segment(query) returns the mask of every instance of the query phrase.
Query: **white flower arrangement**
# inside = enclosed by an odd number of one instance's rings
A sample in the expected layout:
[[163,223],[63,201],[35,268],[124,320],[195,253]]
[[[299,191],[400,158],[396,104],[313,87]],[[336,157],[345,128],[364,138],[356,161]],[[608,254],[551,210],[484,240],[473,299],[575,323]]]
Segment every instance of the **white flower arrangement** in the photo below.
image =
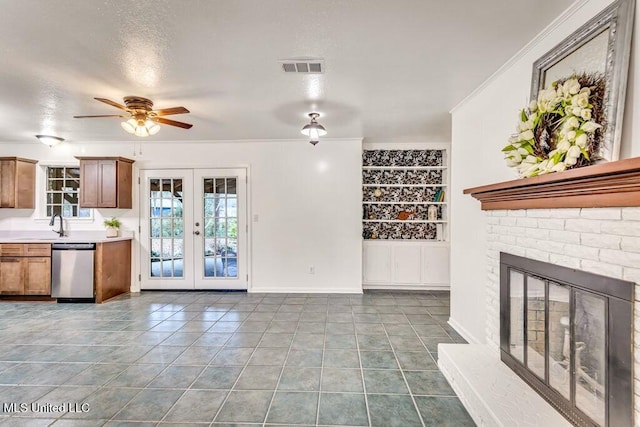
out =
[[602,97],[604,93],[604,80],[602,76],[583,74],[579,76],[573,76],[563,81],[553,82],[550,87],[539,92],[537,100],[531,102],[529,106],[521,111],[517,132],[509,138],[509,144],[502,149],[508,167],[516,167],[521,177],[530,177],[564,170],[573,167],[585,166],[592,163],[599,144],[599,135],[604,123],[604,117],[602,105]]

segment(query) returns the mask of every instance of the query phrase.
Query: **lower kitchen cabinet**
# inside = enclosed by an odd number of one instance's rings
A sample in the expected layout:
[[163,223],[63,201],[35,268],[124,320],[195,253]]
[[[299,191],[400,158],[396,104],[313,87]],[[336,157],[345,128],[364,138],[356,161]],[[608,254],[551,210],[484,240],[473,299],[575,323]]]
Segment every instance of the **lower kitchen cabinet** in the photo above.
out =
[[49,295],[51,287],[51,245],[47,244],[27,244],[8,243],[4,244],[0,244],[0,295]]
[[449,290],[449,245],[442,242],[383,241],[367,240],[363,242],[363,289],[372,289],[443,290]]
[[95,303],[101,303],[111,298],[121,294],[130,292],[131,284],[131,240],[120,240],[118,241],[98,243],[96,249],[94,265],[95,287]]

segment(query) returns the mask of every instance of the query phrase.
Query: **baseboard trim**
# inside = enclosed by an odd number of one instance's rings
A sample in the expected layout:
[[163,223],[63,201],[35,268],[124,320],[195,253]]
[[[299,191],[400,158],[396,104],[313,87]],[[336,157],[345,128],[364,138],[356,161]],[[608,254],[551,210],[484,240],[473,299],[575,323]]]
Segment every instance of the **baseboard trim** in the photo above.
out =
[[449,291],[450,287],[448,283],[444,284],[439,284],[427,285],[421,284],[417,285],[405,284],[373,284],[369,283],[367,284],[363,284],[363,290],[372,289],[391,290],[389,291],[398,290],[408,290],[437,291]]
[[363,290],[359,287],[355,288],[331,288],[321,287],[317,288],[313,287],[258,287],[254,286],[247,291],[250,293],[286,293],[303,294],[307,293],[324,294],[362,294]]
[[470,344],[484,344],[478,340],[463,327],[454,319],[450,317],[447,323],[456,330],[456,332],[460,335]]

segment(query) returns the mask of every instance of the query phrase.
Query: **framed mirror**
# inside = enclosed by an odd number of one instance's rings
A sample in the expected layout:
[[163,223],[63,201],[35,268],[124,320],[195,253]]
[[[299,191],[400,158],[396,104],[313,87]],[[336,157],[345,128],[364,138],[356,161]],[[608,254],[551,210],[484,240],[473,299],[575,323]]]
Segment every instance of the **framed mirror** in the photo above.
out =
[[605,79],[604,107],[606,118],[606,128],[599,146],[599,160],[613,161],[619,158],[621,135],[633,25],[635,0],[617,0],[536,61],[533,66],[531,90],[531,99],[537,99],[538,92],[557,80],[581,73],[601,73]]

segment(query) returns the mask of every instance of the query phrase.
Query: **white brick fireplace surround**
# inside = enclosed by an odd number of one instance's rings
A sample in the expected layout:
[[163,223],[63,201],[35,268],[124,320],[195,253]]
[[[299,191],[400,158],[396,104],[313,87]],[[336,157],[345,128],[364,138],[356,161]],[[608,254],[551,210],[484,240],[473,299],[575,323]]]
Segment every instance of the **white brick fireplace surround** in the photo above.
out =
[[[637,303],[640,298],[640,207],[627,208],[587,208],[492,210],[485,211],[486,218],[487,248],[486,260],[487,276],[485,281],[487,313],[486,337],[489,361],[499,361],[499,347],[500,343],[499,322],[500,305],[499,301],[500,251],[636,283],[634,307],[634,409],[635,425],[640,427],[640,307]],[[486,379],[490,384],[467,383],[476,373],[472,367],[466,371],[452,362],[457,356],[459,348],[442,346],[439,364],[469,410],[478,424],[487,425],[550,425],[540,424],[542,417],[532,421],[518,420],[522,409],[517,409],[509,415],[505,408],[491,408],[491,401],[478,403],[479,394],[491,394],[484,387],[494,386],[494,393],[514,402],[521,401],[511,388],[509,394],[499,390],[503,385],[490,374]],[[458,362],[464,364],[464,357],[457,357]],[[498,370],[507,366],[496,363]],[[478,409],[482,404],[486,406],[483,410]],[[515,382],[523,382],[516,377]],[[515,419],[519,424],[511,424]],[[537,408],[533,411],[546,410]]]

